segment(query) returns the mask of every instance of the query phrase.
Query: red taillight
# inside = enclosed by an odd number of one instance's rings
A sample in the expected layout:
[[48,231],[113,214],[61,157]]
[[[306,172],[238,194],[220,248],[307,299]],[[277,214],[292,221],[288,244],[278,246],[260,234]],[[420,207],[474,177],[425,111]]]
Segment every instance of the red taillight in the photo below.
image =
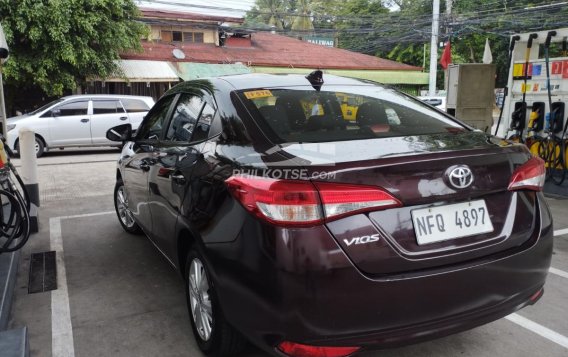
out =
[[540,157],[533,157],[516,169],[513,173],[508,189],[511,190],[519,190],[524,189],[538,191],[542,190],[545,182],[546,174],[545,163]]
[[346,184],[341,184],[321,182],[316,182],[315,185],[319,191],[326,218],[333,219],[357,212],[389,208],[403,205],[400,201],[394,197],[388,192],[377,187]]
[[305,345],[287,341],[284,341],[278,345],[278,349],[285,354],[292,357],[345,357],[350,355],[360,350],[360,347],[338,347],[316,346]]
[[312,226],[358,212],[387,208],[401,205],[400,201],[395,198],[389,193],[377,187],[320,182],[312,183],[308,181],[292,180],[281,180],[251,176],[237,175],[226,180],[230,193],[249,211],[258,217],[273,223],[288,226]]
[[237,200],[249,211],[258,217],[269,221],[275,223],[297,226],[315,225],[322,222],[323,216],[321,209],[319,197],[313,185],[308,181],[277,180],[273,179],[249,176],[232,176],[226,182],[230,191]]

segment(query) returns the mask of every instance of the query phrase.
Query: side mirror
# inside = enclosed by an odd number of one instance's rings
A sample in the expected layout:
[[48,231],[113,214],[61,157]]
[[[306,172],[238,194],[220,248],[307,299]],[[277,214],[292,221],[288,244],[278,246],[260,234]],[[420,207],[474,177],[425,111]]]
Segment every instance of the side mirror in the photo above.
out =
[[106,132],[106,138],[111,141],[121,142],[125,142],[131,140],[132,136],[132,128],[131,124],[121,124],[123,125],[116,126],[110,129]]
[[59,117],[61,113],[60,109],[54,109],[52,110],[51,111],[51,116],[54,117]]

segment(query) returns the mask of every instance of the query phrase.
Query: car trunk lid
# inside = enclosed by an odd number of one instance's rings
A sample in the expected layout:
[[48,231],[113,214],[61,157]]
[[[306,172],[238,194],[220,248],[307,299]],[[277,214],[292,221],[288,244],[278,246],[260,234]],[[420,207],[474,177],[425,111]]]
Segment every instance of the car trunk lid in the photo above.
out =
[[[537,223],[536,197],[534,192],[510,192],[508,186],[514,169],[527,161],[530,155],[525,148],[476,132],[412,137],[398,137],[352,142],[326,143],[322,155],[315,153],[323,148],[321,143],[317,149],[307,144],[295,144],[283,148],[285,152],[312,163],[305,166],[314,181],[382,187],[401,201],[403,206],[353,215],[326,224],[328,228],[351,259],[362,271],[371,274],[390,274],[437,268],[506,251],[520,246],[530,239]],[[452,184],[450,174],[455,167],[469,169],[474,180],[466,188]],[[455,229],[460,225],[467,229]]]

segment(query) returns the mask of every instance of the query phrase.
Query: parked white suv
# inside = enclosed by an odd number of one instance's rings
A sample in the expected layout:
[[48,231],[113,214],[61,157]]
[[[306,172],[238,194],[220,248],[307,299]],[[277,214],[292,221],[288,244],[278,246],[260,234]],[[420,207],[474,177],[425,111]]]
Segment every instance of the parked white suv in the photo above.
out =
[[84,146],[116,146],[116,144],[108,140],[105,136],[108,129],[121,124],[130,123],[134,131],[136,130],[149,109],[154,105],[154,101],[151,97],[122,95],[75,95],[61,98],[46,105],[30,113],[17,117],[7,118],[7,141],[10,148],[18,151],[18,135],[21,128],[26,127],[34,131],[36,135],[36,153],[38,157],[51,148],[77,147]]
[[428,104],[438,108],[443,111],[446,111],[447,107],[446,101],[446,97],[442,96],[436,96],[432,97],[428,96],[421,96],[417,98]]

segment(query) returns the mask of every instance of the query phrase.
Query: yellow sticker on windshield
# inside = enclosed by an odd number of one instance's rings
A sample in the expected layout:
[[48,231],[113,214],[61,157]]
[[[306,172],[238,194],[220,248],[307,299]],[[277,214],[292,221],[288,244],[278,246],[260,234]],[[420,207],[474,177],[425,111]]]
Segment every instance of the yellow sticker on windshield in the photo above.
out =
[[252,91],[244,92],[245,97],[248,99],[255,99],[260,98],[271,97],[272,95],[271,91],[269,90],[255,90],[257,91]]

